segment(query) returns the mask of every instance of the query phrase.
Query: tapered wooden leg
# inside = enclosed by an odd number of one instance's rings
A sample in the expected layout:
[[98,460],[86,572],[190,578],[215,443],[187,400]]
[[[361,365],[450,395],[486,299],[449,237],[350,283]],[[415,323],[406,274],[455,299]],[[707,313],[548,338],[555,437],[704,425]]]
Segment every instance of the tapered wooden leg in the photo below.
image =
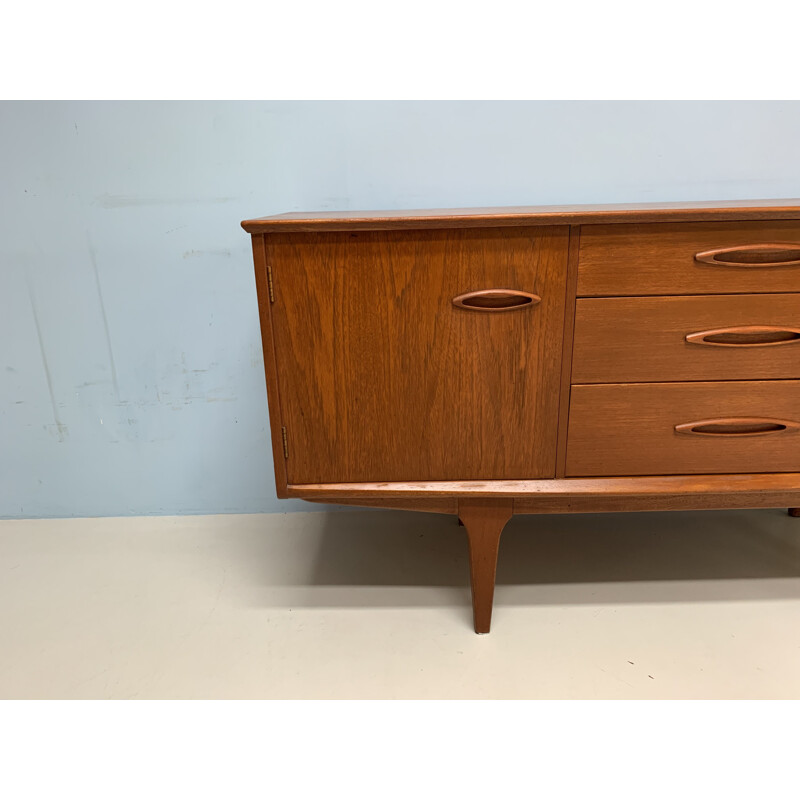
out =
[[789,508],[788,511],[789,515],[793,517],[800,517],[800,508]]
[[470,570],[475,633],[488,633],[490,629],[499,541],[503,529],[513,513],[513,498],[480,498],[479,499],[459,500],[458,515],[466,529],[469,543]]

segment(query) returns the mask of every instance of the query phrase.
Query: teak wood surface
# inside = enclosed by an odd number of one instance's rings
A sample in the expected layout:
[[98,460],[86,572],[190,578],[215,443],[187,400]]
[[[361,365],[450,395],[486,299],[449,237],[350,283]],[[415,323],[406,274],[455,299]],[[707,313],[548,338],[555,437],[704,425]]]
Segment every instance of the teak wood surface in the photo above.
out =
[[293,212],[247,220],[240,224],[250,234],[308,231],[363,230],[388,230],[463,227],[468,228],[543,225],[584,225],[597,223],[726,220],[742,221],[791,219],[800,221],[800,199],[776,199],[736,201],[696,201],[692,202],[524,206],[386,211],[357,211]]
[[[598,502],[611,495],[629,499],[640,497],[673,497],[680,494],[699,499],[709,495],[749,493],[755,498],[791,494],[800,498],[800,472],[788,473],[759,473],[680,475],[660,475],[641,477],[574,478],[513,481],[362,482],[349,484],[316,484],[290,485],[286,493],[290,497],[321,500],[339,497],[343,499],[392,500],[446,499],[453,497],[505,497],[519,500],[527,498],[552,502],[565,502],[573,498]],[[772,507],[783,506],[781,501]]]
[[475,629],[489,631],[500,532],[511,514],[782,507],[797,516],[800,493],[800,200],[361,212],[290,213],[241,223],[252,234],[277,493],[279,497],[460,515],[469,539]]
[[458,516],[466,529],[469,545],[471,586],[473,601],[474,628],[476,633],[488,633],[490,629],[500,535],[513,513],[514,500],[501,498],[462,499],[458,505]]
[[270,297],[264,236],[252,236],[252,243],[256,285],[259,309],[259,318],[262,342],[262,349],[267,389],[271,441],[275,474],[276,491],[278,498],[287,498],[286,489],[288,480],[282,445],[282,411],[280,405],[280,396],[278,388],[277,366],[272,326]]
[[565,281],[566,287],[564,326],[562,351],[560,398],[555,478],[565,477],[565,469],[571,383],[573,364],[577,276],[579,263],[578,261],[580,245],[580,226],[572,226],[570,230],[567,276]]
[[695,256],[710,249],[780,242],[800,248],[800,222],[770,222],[609,225],[589,225],[582,227],[577,296],[620,296],[800,292],[800,265],[767,266],[745,262],[738,266],[720,264],[714,265],[696,260]]
[[744,426],[741,434],[692,435],[676,431],[677,426],[740,418],[785,420],[800,424],[800,381],[756,381],[752,382],[709,382],[576,385],[572,387],[567,462],[567,476],[588,476],[768,472],[800,472],[800,431],[792,429],[752,436]]
[[[276,297],[272,310],[282,414],[290,457],[286,460],[289,483],[348,482],[379,480],[452,480],[554,477],[568,231],[564,229],[541,227],[509,231],[477,230],[276,235],[266,243]],[[493,309],[456,307],[452,301],[465,293],[489,289],[515,290],[535,294],[542,301],[497,313]]]
[[[800,368],[800,294],[758,294],[754,295],[716,295],[644,298],[582,298],[577,301],[572,374],[573,383],[614,383],[706,380],[716,381],[799,378]],[[696,341],[687,341],[697,334],[707,334]],[[755,327],[773,330],[752,331]]]
[[800,473],[772,473],[756,475],[649,476],[645,478],[576,478],[538,481],[446,482],[404,484],[330,484],[289,487],[289,495],[318,502],[456,514],[459,498],[503,497],[514,499],[514,513],[536,514],[682,510],[791,507],[800,500]]

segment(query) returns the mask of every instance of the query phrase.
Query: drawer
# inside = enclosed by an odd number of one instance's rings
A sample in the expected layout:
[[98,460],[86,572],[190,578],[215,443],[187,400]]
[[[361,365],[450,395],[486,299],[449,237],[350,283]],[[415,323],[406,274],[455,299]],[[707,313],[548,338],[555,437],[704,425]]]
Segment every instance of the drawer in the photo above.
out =
[[722,382],[614,384],[572,386],[566,464],[566,476],[617,476],[726,473],[800,472],[800,381],[754,381],[750,382]]
[[578,296],[623,296],[784,292],[800,292],[800,221],[773,221],[740,223],[671,223],[588,225],[581,228],[578,275]]
[[800,379],[800,294],[742,295],[631,298],[584,298],[577,301],[575,326],[572,383],[615,383],[706,380]]

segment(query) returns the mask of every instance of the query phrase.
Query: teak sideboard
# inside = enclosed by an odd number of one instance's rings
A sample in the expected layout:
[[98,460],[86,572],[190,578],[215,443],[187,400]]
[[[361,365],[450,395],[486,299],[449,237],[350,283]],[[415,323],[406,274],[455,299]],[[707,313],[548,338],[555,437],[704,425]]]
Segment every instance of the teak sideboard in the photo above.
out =
[[800,200],[742,202],[498,208],[388,212],[292,213],[242,222],[252,239],[261,326],[277,495],[321,502],[456,514],[467,530],[475,631],[489,632],[500,533],[512,514],[653,510],[787,507],[796,516],[800,505]]

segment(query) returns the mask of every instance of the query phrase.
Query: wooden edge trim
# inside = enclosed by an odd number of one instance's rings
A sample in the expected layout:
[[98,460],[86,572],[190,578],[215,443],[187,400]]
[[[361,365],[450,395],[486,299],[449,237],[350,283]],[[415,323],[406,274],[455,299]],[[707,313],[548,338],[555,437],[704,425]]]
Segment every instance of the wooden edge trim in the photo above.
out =
[[241,227],[250,234],[273,233],[412,229],[482,227],[512,227],[516,226],[672,222],[800,220],[800,206],[782,206],[757,206],[737,208],[647,208],[582,210],[576,209],[511,213],[494,213],[470,212],[447,214],[444,210],[441,215],[403,214],[369,217],[359,217],[356,211],[352,217],[331,218],[310,216],[297,218],[274,217],[241,221]]
[[[791,508],[800,506],[800,489],[788,490],[739,489],[730,492],[688,493],[664,493],[643,495],[623,494],[596,494],[592,495],[548,494],[517,496],[510,498],[514,514],[528,515],[536,514],[644,512],[687,510],[701,510]],[[456,515],[469,496],[398,498],[344,498],[340,496],[303,498],[307,501],[340,505]],[[492,498],[475,496],[471,502],[492,502]]]
[[271,440],[277,496],[284,499],[290,496],[288,492],[288,475],[284,456],[282,434],[283,417],[281,408],[277,367],[272,319],[272,313],[267,273],[266,235],[252,235],[252,243],[264,365],[267,393]]
[[611,495],[592,497],[551,497],[542,499],[514,498],[514,514],[599,513],[696,510],[723,510],[746,509],[789,508],[796,505],[800,492],[757,491],[739,491],[731,493],[657,495],[653,496],[629,496]]
[[725,494],[746,491],[800,493],[800,473],[758,473],[679,476],[657,476],[618,478],[575,478],[522,481],[402,482],[318,484],[289,484],[286,496],[306,499],[324,498],[333,503],[337,496],[350,499],[361,498],[489,497],[541,498],[554,497],[601,497],[612,495],[623,497],[646,497],[662,495],[684,495]]
[[564,313],[564,324],[561,355],[561,376],[559,406],[557,428],[557,440],[555,478],[564,478],[566,471],[566,457],[573,353],[574,333],[577,299],[578,271],[580,240],[580,226],[572,226],[569,232],[568,259]]
[[314,497],[302,498],[310,502],[323,503],[362,507],[374,507],[386,509],[403,510],[422,512],[439,513],[453,515],[458,513],[458,501],[456,497],[412,498],[405,499],[399,498],[344,498],[335,496],[326,498]]

